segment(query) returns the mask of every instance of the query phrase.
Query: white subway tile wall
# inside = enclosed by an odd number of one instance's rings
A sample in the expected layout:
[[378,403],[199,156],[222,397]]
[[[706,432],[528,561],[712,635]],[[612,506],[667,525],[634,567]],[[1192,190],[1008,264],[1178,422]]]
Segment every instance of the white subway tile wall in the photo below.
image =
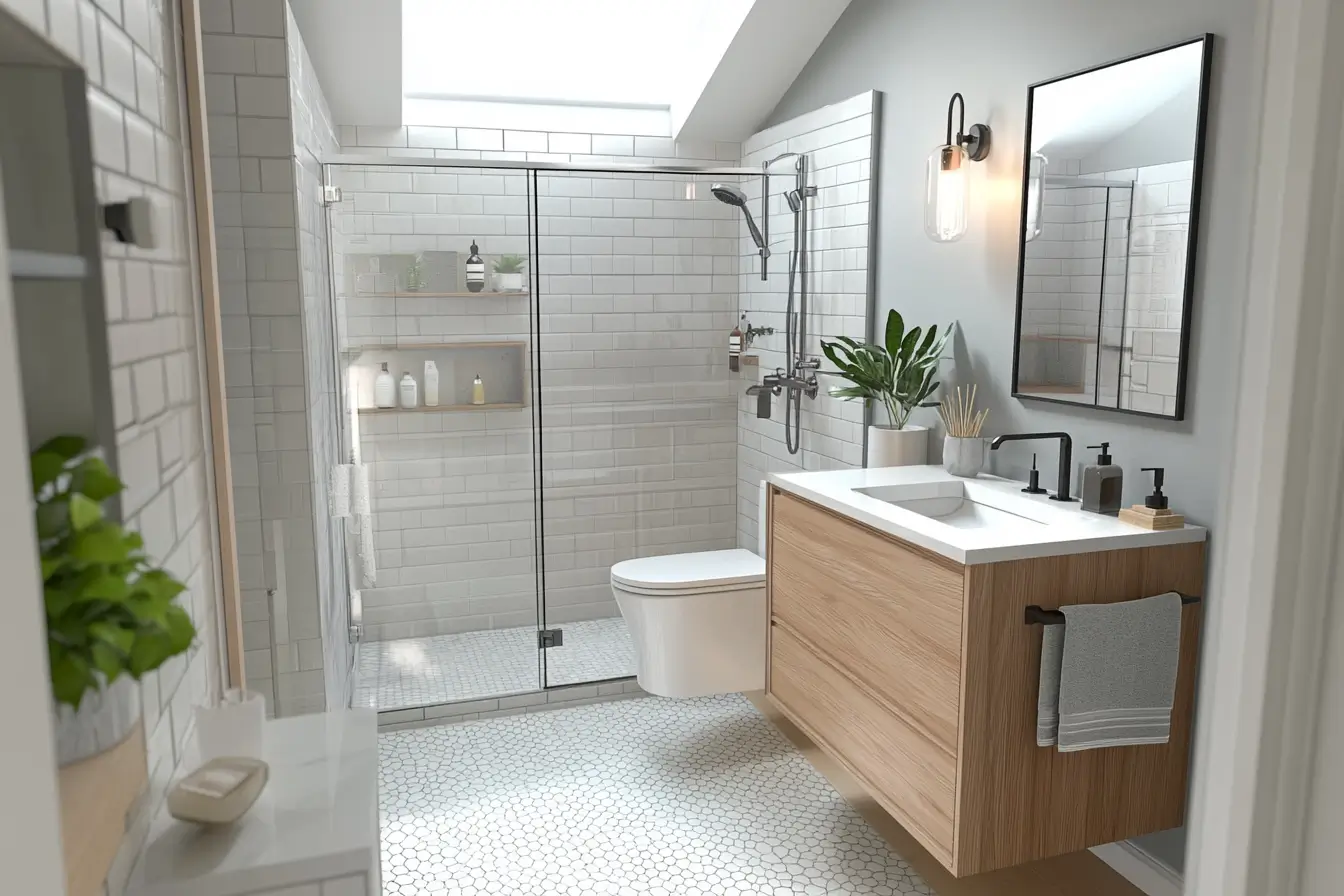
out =
[[[528,177],[521,173],[480,169],[336,168],[347,201],[335,219],[338,301],[349,344],[401,346],[462,341],[532,340],[533,311],[539,311],[547,624],[619,615],[609,588],[609,566],[627,557],[733,546],[736,437],[733,394],[739,384],[726,373],[726,339],[736,317],[737,224],[733,210],[712,200],[702,177],[688,200],[689,176],[541,172],[537,184],[540,297],[494,293],[473,297],[391,295],[393,275],[370,275],[367,258],[374,255],[455,252],[462,263],[473,238],[485,256],[528,253]],[[360,418],[363,458],[373,466],[379,568],[378,588],[364,590],[366,638],[386,639],[525,625],[537,621],[532,408],[467,412],[406,412]],[[344,152],[474,159],[628,161],[637,137],[413,127],[404,129],[341,127]],[[722,165],[726,145],[677,146],[667,141],[643,147],[672,159]]]
[[219,262],[225,360],[248,685],[266,696],[271,714],[288,715],[321,710],[328,704],[327,677],[335,693],[345,692],[339,669],[348,668],[344,634],[325,641],[336,667],[324,677],[322,632],[345,607],[344,560],[326,513],[326,474],[338,454],[328,293],[323,282],[326,266],[318,158],[336,147],[329,111],[285,0],[202,0],[203,40]]
[[220,603],[208,418],[205,407],[200,294],[193,260],[195,234],[184,124],[184,69],[177,4],[147,0],[102,5],[68,0],[0,0],[5,9],[27,22],[86,69],[95,164],[95,184],[101,203],[143,196],[153,202],[160,247],[150,250],[126,246],[105,234],[102,249],[121,478],[128,484],[122,507],[128,526],[142,533],[147,553],[189,586],[179,599],[199,630],[194,648],[143,677],[141,692],[149,774],[148,789],[128,817],[126,835],[106,881],[106,893],[119,896],[180,758],[193,723],[192,708],[222,689]]
[[[820,340],[836,336],[865,339],[870,305],[870,216],[874,199],[872,171],[878,94],[867,92],[773,126],[749,138],[743,145],[743,165],[756,166],[786,151],[808,154],[810,182],[818,187],[818,196],[809,202],[807,357],[821,358]],[[760,356],[759,368],[746,367],[738,384],[737,546],[758,550],[760,483],[768,473],[857,467],[863,464],[864,422],[863,403],[834,400],[826,390],[836,381],[821,375],[818,398],[802,400],[800,453],[788,453],[784,430],[784,396],[774,398],[771,419],[758,419],[756,398],[744,395],[750,380],[785,367],[785,317],[789,255],[793,246],[793,216],[781,193],[795,187],[793,163],[784,160],[771,169],[769,281],[760,280],[761,261],[744,223],[738,225],[740,307],[753,327],[774,327],[774,334],[758,337],[748,353]],[[742,184],[754,214],[759,209],[760,181],[754,177]],[[943,321],[910,321],[925,326]]]

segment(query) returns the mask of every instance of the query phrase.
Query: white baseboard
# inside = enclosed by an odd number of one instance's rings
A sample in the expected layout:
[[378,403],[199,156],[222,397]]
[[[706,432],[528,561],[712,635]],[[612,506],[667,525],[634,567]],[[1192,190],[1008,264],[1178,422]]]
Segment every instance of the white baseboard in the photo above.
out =
[[1130,841],[1123,841],[1094,847],[1090,850],[1122,876],[1149,896],[1183,896],[1183,878],[1181,874]]

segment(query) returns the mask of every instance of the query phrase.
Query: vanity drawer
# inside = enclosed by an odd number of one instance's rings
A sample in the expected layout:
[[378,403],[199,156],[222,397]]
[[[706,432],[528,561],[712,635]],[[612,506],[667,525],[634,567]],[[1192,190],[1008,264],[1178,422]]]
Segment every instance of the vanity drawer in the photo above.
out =
[[952,757],[956,755],[960,688],[963,578],[961,567],[941,562],[793,496],[776,490],[771,498],[770,590],[771,612],[853,676],[881,696],[908,723]]
[[877,702],[832,665],[815,654],[783,625],[772,624],[769,693],[814,742],[858,777],[871,794],[944,864],[950,864],[952,852],[955,763],[950,756]]

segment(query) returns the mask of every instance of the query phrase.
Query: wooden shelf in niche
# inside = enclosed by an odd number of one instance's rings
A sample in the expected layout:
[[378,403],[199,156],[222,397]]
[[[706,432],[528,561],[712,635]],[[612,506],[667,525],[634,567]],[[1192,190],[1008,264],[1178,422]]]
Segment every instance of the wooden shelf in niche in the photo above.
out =
[[513,410],[526,408],[526,404],[521,402],[488,402],[481,405],[466,404],[462,405],[441,405],[432,407],[423,405],[413,408],[371,408],[363,407],[359,408],[359,414],[372,416],[397,414],[455,412],[466,412],[509,409]]
[[[526,406],[529,382],[528,371],[529,342],[521,340],[467,342],[452,343],[350,346],[346,350],[358,395],[358,408],[361,415],[416,413],[465,412],[487,410],[520,409]],[[420,406],[412,409],[374,407],[374,383],[383,362],[399,383],[403,372],[410,372],[417,383]],[[433,360],[438,368],[440,405],[434,407],[424,407],[424,368],[426,360]],[[473,380],[479,374],[485,386],[486,403],[479,405],[471,403]]]
[[364,292],[353,294],[349,298],[482,298],[505,297],[526,297],[530,295],[530,291],[516,291],[447,292],[406,291],[394,291],[390,292]]

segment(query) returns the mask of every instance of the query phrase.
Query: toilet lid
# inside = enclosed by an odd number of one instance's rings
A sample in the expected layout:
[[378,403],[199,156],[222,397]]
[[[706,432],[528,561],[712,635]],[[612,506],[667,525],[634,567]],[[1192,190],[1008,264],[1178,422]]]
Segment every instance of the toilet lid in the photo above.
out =
[[617,563],[610,569],[613,583],[641,589],[659,591],[712,590],[716,587],[731,586],[741,587],[761,584],[765,577],[765,560],[744,548],[729,550],[689,553],[632,559]]

